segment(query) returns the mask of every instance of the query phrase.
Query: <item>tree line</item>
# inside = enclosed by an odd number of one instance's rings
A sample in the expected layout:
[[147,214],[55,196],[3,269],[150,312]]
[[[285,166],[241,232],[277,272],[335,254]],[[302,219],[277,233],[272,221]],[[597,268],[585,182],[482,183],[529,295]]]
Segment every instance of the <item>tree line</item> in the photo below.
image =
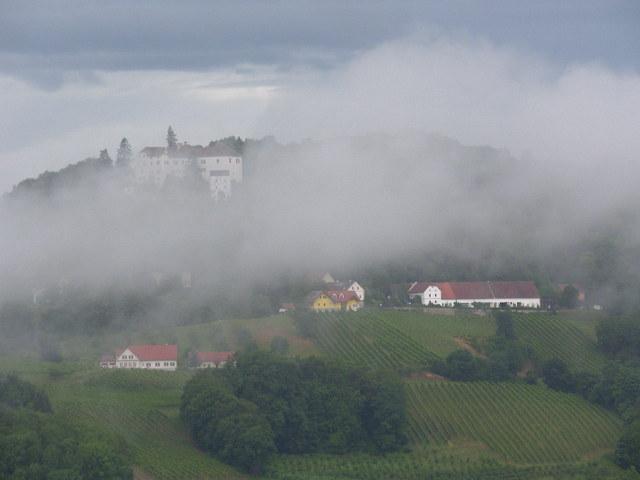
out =
[[53,414],[49,399],[43,391],[13,375],[0,375],[0,478],[10,480],[125,480],[133,478],[130,455],[115,438],[111,438],[103,432],[98,432],[84,425],[80,428],[61,417]]
[[195,376],[185,385],[181,406],[181,417],[199,446],[224,461],[254,473],[262,471],[273,453],[344,453],[358,451],[386,452],[401,449],[407,443],[404,390],[401,381],[390,374],[367,372],[330,363],[317,358],[299,359],[288,359],[272,353],[253,351],[237,356],[235,366],[218,371],[202,371]]

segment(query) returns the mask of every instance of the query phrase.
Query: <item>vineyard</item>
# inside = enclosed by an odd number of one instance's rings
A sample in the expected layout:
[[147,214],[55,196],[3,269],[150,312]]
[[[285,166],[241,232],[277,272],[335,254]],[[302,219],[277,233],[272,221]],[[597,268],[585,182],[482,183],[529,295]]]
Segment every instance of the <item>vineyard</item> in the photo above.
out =
[[381,456],[362,454],[336,455],[279,455],[270,463],[266,476],[275,480],[358,480],[381,479],[416,480],[577,480],[592,479],[605,480],[638,479],[634,474],[624,474],[613,465],[600,461],[570,464],[558,464],[517,466],[500,463],[477,449],[462,450],[459,448],[440,447],[422,449],[408,453],[398,453]]
[[559,393],[540,386],[517,384],[476,382],[472,383],[409,381],[407,385],[410,426],[410,437],[414,443],[431,445],[464,443],[470,441],[482,443],[499,458],[510,463],[527,464],[566,463],[575,462],[591,455],[612,449],[621,431],[620,421],[613,414],[588,403],[577,396]]
[[382,313],[370,313],[366,314],[351,314],[347,313],[339,314],[319,314],[316,325],[315,333],[318,344],[321,350],[334,358],[338,358],[348,363],[359,365],[364,365],[374,368],[388,368],[422,370],[439,357],[404,331],[396,320]]
[[129,391],[122,390],[119,384],[112,388],[85,385],[89,382],[61,385],[52,385],[48,390],[57,411],[73,420],[94,425],[123,439],[132,450],[137,467],[155,480],[224,479],[245,478],[237,471],[196,449],[181,425],[178,416],[178,411],[183,375],[176,376],[172,373],[160,372],[123,372],[132,377],[153,373],[163,375],[168,379],[174,379],[175,388],[169,390],[166,379],[162,385]]
[[515,324],[517,337],[532,346],[542,361],[554,357],[564,360],[572,369],[577,370],[599,371],[605,362],[605,357],[597,350],[595,339],[585,331],[593,323],[587,318],[580,320],[545,314],[524,314],[515,316]]

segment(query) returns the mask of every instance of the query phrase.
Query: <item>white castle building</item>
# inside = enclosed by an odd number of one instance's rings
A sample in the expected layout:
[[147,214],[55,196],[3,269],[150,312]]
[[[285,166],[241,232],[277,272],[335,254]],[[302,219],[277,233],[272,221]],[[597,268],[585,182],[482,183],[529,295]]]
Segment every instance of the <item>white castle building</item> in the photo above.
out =
[[166,180],[171,177],[178,178],[183,178],[188,168],[197,168],[204,179],[208,184],[212,197],[219,199],[225,199],[231,195],[234,184],[243,182],[243,165],[242,158],[235,151],[223,144],[217,143],[210,143],[206,148],[199,145],[193,146],[183,143],[177,145],[174,150],[170,150],[165,147],[144,147],[131,162],[132,172],[137,183],[152,183],[159,187],[163,186]]

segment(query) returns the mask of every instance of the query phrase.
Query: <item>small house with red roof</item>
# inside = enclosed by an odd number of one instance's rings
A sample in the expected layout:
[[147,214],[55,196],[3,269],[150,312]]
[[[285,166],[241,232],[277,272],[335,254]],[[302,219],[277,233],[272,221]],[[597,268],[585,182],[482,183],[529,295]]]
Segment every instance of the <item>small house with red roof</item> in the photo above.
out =
[[221,368],[231,361],[233,357],[235,352],[227,351],[223,352],[196,352],[196,362],[197,368]]
[[461,305],[470,307],[483,305],[493,308],[507,307],[540,308],[540,295],[534,283],[529,281],[481,281],[479,282],[414,282],[409,286],[408,294],[411,299],[419,298],[423,305],[445,306],[450,307],[457,305]]
[[131,345],[122,350],[117,352],[115,358],[115,368],[138,369],[146,369],[175,371],[177,367],[178,357],[178,352],[177,345],[173,344],[143,344],[139,345]]

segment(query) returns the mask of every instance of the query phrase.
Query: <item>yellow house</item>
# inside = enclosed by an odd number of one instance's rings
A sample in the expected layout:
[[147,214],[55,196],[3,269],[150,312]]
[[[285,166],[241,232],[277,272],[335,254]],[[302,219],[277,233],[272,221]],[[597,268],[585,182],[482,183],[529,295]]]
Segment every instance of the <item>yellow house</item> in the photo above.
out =
[[315,291],[310,294],[308,298],[308,305],[311,310],[318,312],[333,311],[337,311],[341,310],[342,306],[339,302],[334,302],[330,296],[323,292],[319,291]]
[[353,292],[344,290],[338,291],[328,291],[324,292],[320,291],[316,291],[311,293],[308,298],[308,305],[310,309],[317,312],[334,311],[356,311],[360,309],[362,304],[358,298]]

